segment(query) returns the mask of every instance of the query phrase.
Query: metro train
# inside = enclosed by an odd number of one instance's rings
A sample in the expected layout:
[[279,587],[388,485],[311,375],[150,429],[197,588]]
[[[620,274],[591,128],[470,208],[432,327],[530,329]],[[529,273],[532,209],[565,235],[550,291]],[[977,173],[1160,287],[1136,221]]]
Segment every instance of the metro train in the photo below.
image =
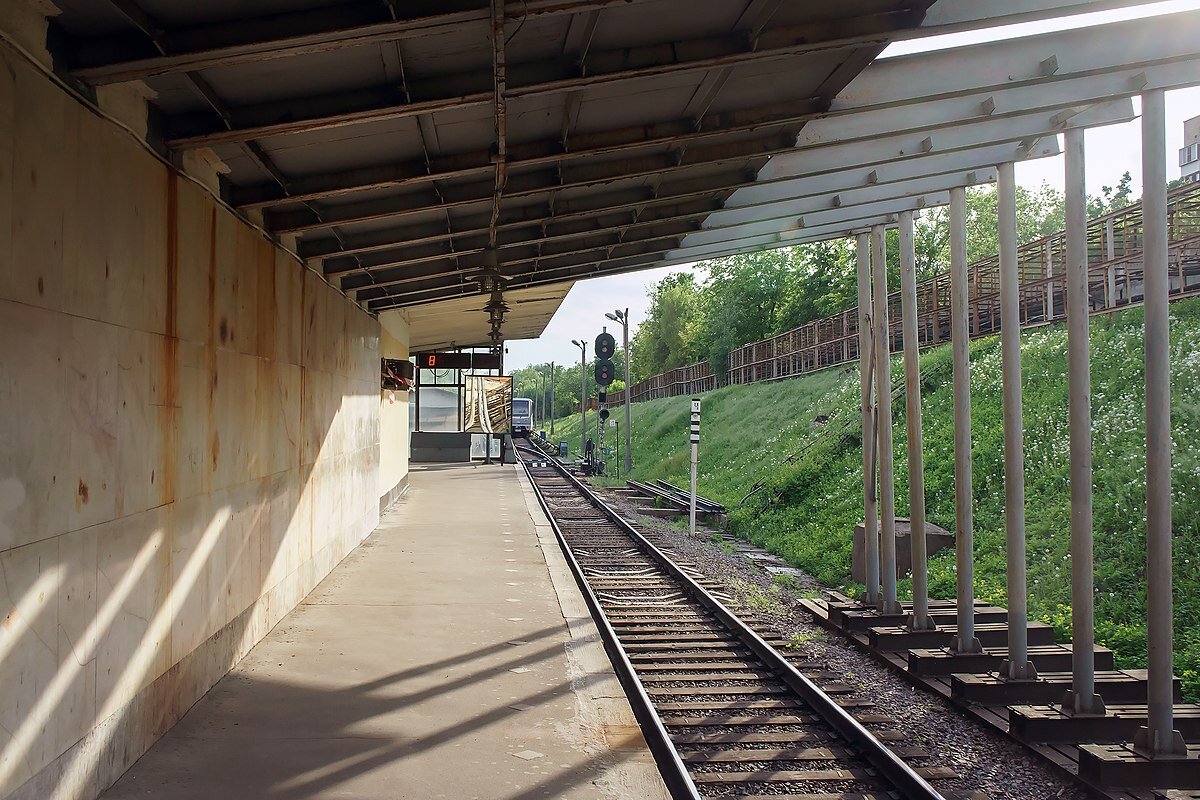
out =
[[528,437],[533,427],[532,410],[534,400],[527,398],[514,398],[512,402],[512,436],[517,437]]

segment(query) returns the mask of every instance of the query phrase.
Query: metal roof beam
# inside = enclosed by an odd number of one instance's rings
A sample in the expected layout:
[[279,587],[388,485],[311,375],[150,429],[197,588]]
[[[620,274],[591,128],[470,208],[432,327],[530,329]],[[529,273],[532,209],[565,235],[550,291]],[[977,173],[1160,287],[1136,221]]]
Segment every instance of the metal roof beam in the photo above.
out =
[[[538,252],[538,248],[532,246],[526,253],[502,261],[499,266],[500,273],[511,276],[519,267],[528,265],[532,270],[541,270],[560,263],[581,259],[604,260],[643,253],[651,246],[666,250],[678,247],[685,234],[696,226],[674,223],[661,229],[647,231],[635,237],[607,236],[605,241],[591,241],[563,248],[556,252]],[[415,271],[412,264],[398,266],[374,266],[362,277],[354,276],[342,280],[342,290],[358,290],[359,300],[369,299],[386,293],[386,288],[431,276],[444,277],[467,275],[479,266],[480,258],[475,258],[472,264],[464,268],[451,259],[437,259]]]
[[[346,256],[387,251],[388,264],[405,263],[411,259],[460,256],[481,251],[489,244],[490,232],[485,220],[484,225],[464,232],[454,232],[449,235],[433,233],[433,225],[424,229],[432,234],[425,238],[408,237],[398,242],[394,231],[356,235],[343,235],[340,242],[336,239],[325,239],[312,243],[301,242],[300,255],[304,258],[326,258],[324,273],[329,276],[358,271],[372,265]],[[501,251],[538,243],[545,244],[596,235],[615,230],[631,230],[671,220],[693,220],[697,225],[721,206],[720,199],[704,197],[637,214],[629,209],[597,215],[593,214],[566,218],[549,217],[544,221],[520,226],[533,231],[515,232],[512,225],[501,228],[506,235],[499,235],[491,244]]]
[[[281,13],[264,17],[240,19],[163,32],[167,55],[135,50],[131,58],[129,38],[118,35],[78,41],[77,57],[70,74],[93,85],[138,80],[158,75],[245,64],[449,32],[465,24],[486,25],[490,18],[489,4],[483,0],[466,0],[407,2],[401,7],[409,11],[408,16],[396,20],[378,0],[365,0],[328,7]],[[515,0],[505,5],[505,16],[510,19],[588,12],[609,7],[623,7],[650,0]]]
[[[960,82],[958,92],[945,92],[939,97],[913,94],[910,88],[904,90],[911,108],[884,108],[873,101],[882,91],[876,85],[920,84],[911,73],[916,65],[931,73],[956,73],[959,63],[968,64],[974,59],[959,52],[923,54],[902,59],[890,59],[870,67],[834,102],[839,108],[838,116],[810,122],[801,133],[801,144],[870,137],[887,130],[904,130],[916,125],[924,128],[966,119],[990,119],[1028,111],[1031,103],[1041,107],[1061,106],[1064,103],[1094,103],[1107,97],[1128,97],[1146,88],[1176,88],[1193,83],[1200,48],[1200,12],[1140,21],[1136,28],[1119,25],[1127,33],[1140,32],[1141,38],[1097,61],[1093,55],[1081,66],[1101,71],[1078,75],[1065,73],[1063,67],[1078,60],[1067,44],[1074,40],[1076,48],[1083,39],[1059,40],[1052,34],[1036,38],[1040,49],[1026,48],[1016,41],[1004,45],[1024,53],[1026,61],[1039,65],[1048,51],[1063,54],[1056,77],[1036,87],[1004,87],[1004,76],[983,76],[973,82]],[[400,185],[390,173],[407,173],[413,182],[435,179],[424,171],[423,165],[383,167],[378,171],[384,178],[361,185],[359,188],[375,188],[381,185]],[[283,202],[277,189],[268,185],[235,190],[235,200],[240,206]],[[692,126],[685,119],[661,129],[661,137],[646,137],[653,141],[668,140]],[[1140,63],[1156,57],[1176,61],[1132,69],[1122,63],[1112,63],[1129,55]],[[789,171],[787,159],[774,159],[762,177],[771,177]],[[795,109],[790,116],[774,118],[792,123],[817,116],[817,107],[802,113]],[[581,149],[575,153],[560,154],[563,158],[586,157],[588,143],[578,143]],[[623,137],[639,137],[640,131],[604,135],[618,143]],[[691,135],[714,135],[718,130],[730,130],[715,120],[711,123],[718,126]],[[478,164],[485,159],[484,153],[454,158]],[[647,140],[625,138],[626,144],[615,146],[637,147]],[[445,171],[445,177],[462,177],[463,169]],[[749,115],[771,120],[766,108]],[[906,76],[902,81],[889,64],[903,62],[898,71]],[[544,144],[551,153],[559,149],[559,141]],[[337,181],[353,191],[353,179]],[[866,105],[850,105],[859,97]],[[804,160],[799,149],[792,158]],[[1155,47],[1161,33],[1163,48]],[[991,52],[992,45],[981,46]]]
[[[928,168],[917,160],[959,151],[973,151],[980,145],[1029,140],[1024,153],[1010,143],[1012,157],[1028,157],[1049,145],[1036,143],[1039,138],[1052,135],[1062,126],[1059,114],[1043,111],[1019,117],[985,121],[941,129],[936,145],[922,148],[922,133],[889,137],[870,144],[848,144],[809,148],[805,152],[805,164],[809,171],[806,180],[814,187],[826,187],[832,192],[835,185],[821,180],[836,181],[839,175],[847,174],[847,165],[852,165],[865,180],[869,180],[872,166],[888,175],[895,171],[901,175],[920,176]],[[1132,119],[1132,102],[1126,100],[1103,106],[1090,112],[1094,124],[1105,124]],[[754,194],[763,187],[753,186],[737,191],[726,204],[727,208],[748,205],[753,201],[742,198],[744,193]],[[789,184],[788,191],[802,191],[790,174],[779,182]],[[903,173],[895,165],[902,160],[918,161]],[[324,251],[310,251],[307,255],[332,255],[328,244]],[[637,164],[627,162],[616,167],[626,169]],[[377,244],[388,237],[386,233],[371,242]],[[766,202],[775,201],[776,197],[765,197]],[[995,155],[1004,155],[1004,151],[996,150]],[[767,173],[773,164],[762,171]]]
[[[636,255],[602,261],[591,259],[582,259],[575,263],[564,264],[546,269],[532,270],[520,273],[507,282],[506,290],[515,290],[606,275],[652,268],[660,257],[667,253],[669,249],[651,250]],[[477,284],[471,281],[451,279],[443,282],[431,282],[427,286],[370,300],[367,304],[368,310],[376,312],[409,306],[422,305],[440,300],[479,294]]]
[[[794,146],[795,132],[803,121],[813,118],[827,106],[826,98],[807,98],[783,104],[712,115],[697,129],[694,121],[684,119],[573,136],[571,151],[563,152],[558,139],[509,144],[509,174],[546,168],[554,179],[533,185],[544,190],[558,188],[557,168],[561,163],[603,156],[615,156],[736,133],[766,132],[762,135],[727,144],[723,158],[742,158],[781,152]],[[292,178],[292,194],[284,197],[272,183],[232,187],[232,204],[244,208],[264,208],[301,199],[310,200],[384,188],[397,188],[492,174],[490,150],[431,158],[429,165],[423,159],[327,174]],[[679,164],[671,153],[659,153],[636,162],[663,164],[659,171],[668,171]],[[605,168],[608,174],[633,176],[610,163]],[[481,200],[491,199],[489,192]]]
[[751,235],[761,233],[784,232],[794,229],[798,217],[810,224],[827,212],[844,212],[923,195],[946,191],[953,187],[977,185],[996,181],[996,170],[994,165],[966,172],[955,172],[892,184],[863,186],[834,194],[806,198],[754,208],[755,214],[750,220],[740,216],[730,219],[723,216],[724,212],[717,212],[706,219],[701,232],[688,236],[684,246],[700,245],[723,240],[732,229]]
[[[589,53],[580,65],[568,58],[509,64],[505,96],[510,99],[571,92],[634,80],[695,72],[788,58],[811,53],[855,49],[868,50],[864,57],[868,63],[878,49],[863,47],[870,43],[882,48],[895,31],[918,24],[921,11],[903,10],[819,22],[799,27],[766,31],[750,46],[740,34]],[[180,150],[419,115],[488,105],[493,101],[480,69],[459,74],[421,79],[409,76],[409,84],[418,100],[410,101],[395,86],[387,85],[317,97],[301,97],[231,110],[237,124],[230,130],[203,115],[185,114],[167,118],[167,146]],[[846,76],[830,75],[830,85],[840,89],[845,80],[866,65],[849,58]]]
[[[906,160],[940,157],[942,165],[959,164],[977,154],[979,143],[990,144],[1027,140],[1023,152],[1011,144],[992,153],[1001,161],[1056,153],[1056,143],[1038,141],[1055,133],[1062,127],[1061,112],[1042,111],[1037,113],[941,128],[937,140],[917,134],[886,137],[878,141],[805,148],[803,161],[807,177],[800,179],[782,176],[774,182],[784,185],[783,193],[774,189],[755,203],[754,196],[765,188],[757,185],[737,190],[727,201],[725,211],[718,212],[713,224],[718,226],[723,215],[735,220],[768,219],[780,216],[764,204],[795,200],[803,194],[806,182],[813,194],[853,188],[848,179],[861,179],[865,183],[879,180],[878,167],[884,167],[885,176],[894,172],[916,178],[937,170],[937,162],[928,163],[919,160],[907,169],[895,167],[907,157],[893,154],[916,153]],[[404,242],[396,237],[410,235],[405,230],[367,235],[356,244],[343,244],[333,239],[326,239],[302,253],[307,257],[331,256],[346,247],[346,252],[388,249],[389,242],[398,249]],[[1132,119],[1132,104],[1128,100],[1090,112],[1096,125]],[[770,174],[776,165],[771,162],[760,174]],[[991,164],[975,163],[971,168],[982,169]],[[848,176],[847,165],[860,171]],[[937,116],[935,102],[928,112]],[[950,153],[967,150],[956,157]],[[452,239],[454,235],[448,234],[442,239]]]

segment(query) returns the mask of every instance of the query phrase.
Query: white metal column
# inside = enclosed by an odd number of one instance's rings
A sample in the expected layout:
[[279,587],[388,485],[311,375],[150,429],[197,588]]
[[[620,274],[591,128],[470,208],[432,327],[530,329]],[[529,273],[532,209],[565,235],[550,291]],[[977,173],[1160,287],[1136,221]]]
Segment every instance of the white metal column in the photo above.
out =
[[923,456],[918,327],[916,293],[914,227],[912,211],[906,211],[899,214],[899,248],[901,275],[901,296],[906,408],[906,417],[910,520],[910,547],[913,605],[908,624],[910,630],[932,630],[936,627],[928,612],[928,575],[925,516]]
[[874,352],[873,341],[869,234],[863,233],[857,235],[858,322],[863,454],[864,474],[864,542],[865,590],[864,603],[875,606],[879,600],[879,542],[877,530],[878,518],[875,490],[875,432],[873,399]]
[[1068,362],[1071,560],[1072,564],[1072,615],[1073,681],[1064,703],[1066,709],[1080,715],[1104,714],[1104,702],[1095,692],[1094,647],[1094,608],[1091,423],[1090,406],[1090,300],[1088,290],[1088,255],[1086,214],[1084,129],[1072,128],[1065,132],[1066,304],[1068,332]]
[[1013,162],[998,166],[998,213],[1003,403],[1006,544],[1008,624],[1008,655],[999,672],[1006,680],[1031,680],[1038,676],[1028,656],[1026,544],[1023,445],[1021,348],[1016,201],[1016,186]]
[[951,329],[953,374],[956,534],[957,631],[950,650],[957,653],[974,653],[982,650],[974,631],[973,553],[971,415],[969,359],[966,223],[966,191],[962,186],[950,190],[951,310]]
[[878,225],[871,229],[871,250],[874,316],[875,375],[879,480],[880,546],[880,567],[881,595],[878,607],[883,614],[899,614],[903,612],[897,600],[896,540],[895,533],[895,493],[891,388],[886,249],[884,226]]
[[1142,97],[1145,365],[1147,477],[1147,529],[1148,725],[1135,737],[1138,749],[1152,756],[1179,757],[1188,753],[1182,737],[1173,725],[1173,641],[1171,464],[1170,357],[1168,295],[1169,289],[1165,146],[1165,114],[1163,90],[1146,92]]

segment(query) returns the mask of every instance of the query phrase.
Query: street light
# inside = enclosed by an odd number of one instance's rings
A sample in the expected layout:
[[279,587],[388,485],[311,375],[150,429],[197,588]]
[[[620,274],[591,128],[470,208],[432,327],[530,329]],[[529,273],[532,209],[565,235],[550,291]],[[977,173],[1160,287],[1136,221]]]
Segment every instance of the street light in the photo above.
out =
[[582,457],[586,449],[586,417],[585,410],[586,388],[586,343],[579,340],[572,340],[572,344],[579,347],[581,351],[581,386],[580,403],[581,425],[581,447],[580,452]]
[[624,463],[626,474],[630,473],[632,469],[631,440],[631,387],[629,333],[629,309],[627,308],[623,311],[619,309],[604,315],[609,319],[621,323],[623,327],[623,345],[625,360],[625,384],[624,397],[626,425],[625,430],[625,458]]

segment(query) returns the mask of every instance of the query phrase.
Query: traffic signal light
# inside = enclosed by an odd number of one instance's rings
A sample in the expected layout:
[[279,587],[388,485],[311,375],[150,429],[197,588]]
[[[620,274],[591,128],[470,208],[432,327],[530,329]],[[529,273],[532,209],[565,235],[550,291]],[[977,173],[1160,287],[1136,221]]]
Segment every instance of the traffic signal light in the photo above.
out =
[[611,359],[615,353],[615,338],[610,334],[606,332],[602,332],[595,340],[595,354],[598,359]]
[[598,386],[606,387],[612,383],[615,378],[615,366],[612,360],[606,357],[601,357],[596,360],[594,370],[594,374],[595,380]]
[[599,411],[599,417],[602,422],[607,421],[610,415],[610,410],[606,407],[601,407]]

